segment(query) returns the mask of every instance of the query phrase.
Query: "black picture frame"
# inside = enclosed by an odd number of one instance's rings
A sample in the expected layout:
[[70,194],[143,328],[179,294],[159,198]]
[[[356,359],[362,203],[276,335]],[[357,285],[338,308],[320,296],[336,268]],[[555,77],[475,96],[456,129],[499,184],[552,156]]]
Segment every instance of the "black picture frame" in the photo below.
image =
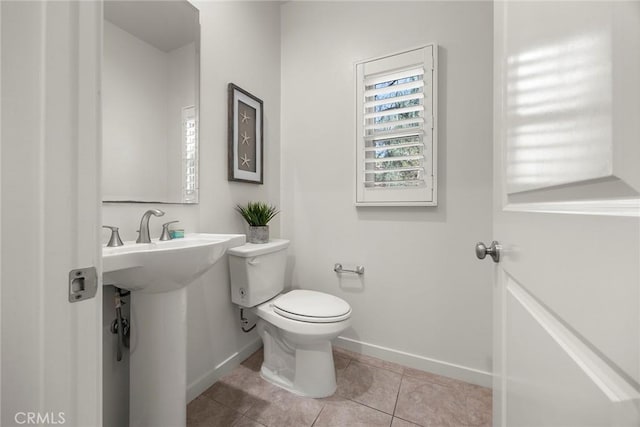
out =
[[260,184],[264,184],[264,138],[263,101],[235,84],[229,82],[228,87],[228,180],[233,181]]

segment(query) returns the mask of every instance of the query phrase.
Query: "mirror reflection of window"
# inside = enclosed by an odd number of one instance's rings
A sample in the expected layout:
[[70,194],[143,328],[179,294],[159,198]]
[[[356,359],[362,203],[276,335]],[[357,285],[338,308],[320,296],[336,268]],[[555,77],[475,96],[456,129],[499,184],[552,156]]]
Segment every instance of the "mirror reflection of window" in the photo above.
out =
[[182,114],[182,134],[183,138],[182,165],[182,181],[183,185],[182,200],[183,203],[197,203],[198,199],[198,170],[197,147],[197,132],[195,106],[183,107]]

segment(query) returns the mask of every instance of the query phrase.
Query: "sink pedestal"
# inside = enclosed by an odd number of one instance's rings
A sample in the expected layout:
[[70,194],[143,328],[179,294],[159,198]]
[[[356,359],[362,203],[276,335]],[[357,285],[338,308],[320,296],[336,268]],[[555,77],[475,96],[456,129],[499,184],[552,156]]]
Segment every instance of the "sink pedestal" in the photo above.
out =
[[187,387],[186,370],[186,287],[169,292],[155,293],[132,292],[131,315],[130,376],[130,427],[143,427],[184,426],[186,422],[186,391]]
[[245,244],[245,236],[233,234],[190,234],[181,239],[143,244],[127,242],[121,247],[103,248],[103,284],[111,284],[131,291],[130,387],[130,427],[182,427],[186,425],[186,335],[186,286],[201,276],[219,260],[229,248]]

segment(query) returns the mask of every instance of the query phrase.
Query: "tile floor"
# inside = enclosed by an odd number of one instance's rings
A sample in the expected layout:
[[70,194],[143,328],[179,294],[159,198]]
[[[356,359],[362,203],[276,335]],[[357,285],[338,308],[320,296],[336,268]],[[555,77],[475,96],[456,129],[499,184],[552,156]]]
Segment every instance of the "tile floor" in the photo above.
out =
[[263,380],[260,376],[263,350],[259,350],[188,405],[187,412],[187,427],[311,427],[336,427],[377,426],[398,427],[488,426],[492,425],[492,395],[489,389],[402,366],[397,364],[335,348],[334,353],[338,387],[334,396],[322,399],[303,398],[290,393]]

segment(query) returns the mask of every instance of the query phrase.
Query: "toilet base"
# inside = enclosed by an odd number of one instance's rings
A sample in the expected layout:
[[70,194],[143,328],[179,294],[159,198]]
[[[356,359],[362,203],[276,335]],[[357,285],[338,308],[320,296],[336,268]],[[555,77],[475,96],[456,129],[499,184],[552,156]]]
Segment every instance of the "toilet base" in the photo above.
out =
[[259,318],[258,325],[258,331],[264,343],[264,360],[261,370],[261,376],[267,381],[288,391],[301,396],[316,398],[321,398],[333,395],[336,389],[336,378],[330,338],[335,337],[316,337],[302,336],[281,330]]

